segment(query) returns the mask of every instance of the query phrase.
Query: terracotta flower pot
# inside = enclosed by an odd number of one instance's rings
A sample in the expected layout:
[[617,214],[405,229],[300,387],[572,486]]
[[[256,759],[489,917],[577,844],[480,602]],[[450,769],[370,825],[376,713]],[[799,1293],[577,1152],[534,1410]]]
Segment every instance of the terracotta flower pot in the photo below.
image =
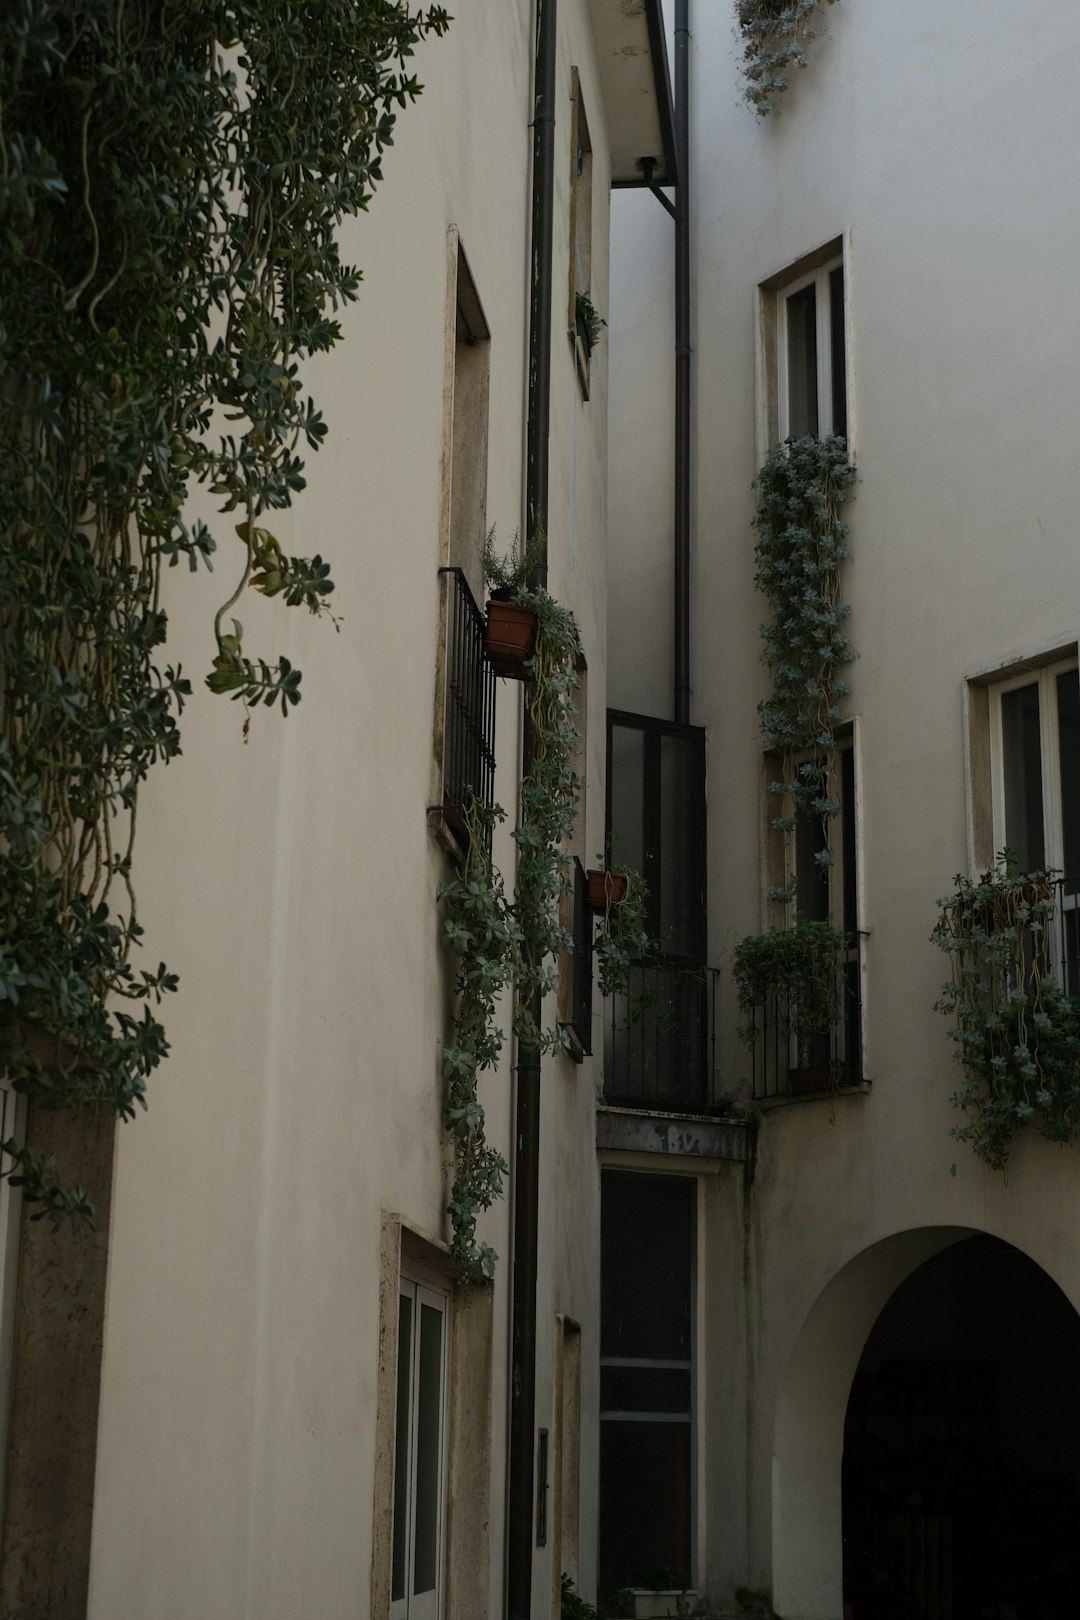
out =
[[603,869],[588,869],[587,874],[587,904],[593,912],[603,913],[610,907],[618,906],[625,898],[628,885],[628,878],[626,872],[610,871]]
[[537,629],[537,615],[531,610],[513,602],[493,599],[488,600],[484,640],[485,649],[495,674],[524,681],[527,673],[524,667],[534,652]]

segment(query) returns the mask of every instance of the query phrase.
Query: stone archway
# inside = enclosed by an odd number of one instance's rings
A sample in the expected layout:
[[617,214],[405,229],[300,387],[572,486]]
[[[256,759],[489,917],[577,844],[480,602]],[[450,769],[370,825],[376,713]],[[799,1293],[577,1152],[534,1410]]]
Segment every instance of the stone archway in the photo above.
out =
[[[1033,1348],[1030,1368],[1003,1358],[997,1371],[1016,1406],[1016,1391],[1050,1351],[1048,1336],[1056,1322],[1057,1360],[1046,1376],[1065,1376],[1080,1360],[1080,1318],[1050,1274],[1016,1246],[973,1228],[937,1226],[900,1232],[867,1248],[845,1265],[824,1289],[804,1321],[783,1374],[776,1407],[772,1471],[773,1608],[786,1620],[839,1620],[844,1611],[842,1466],[849,1401],[857,1368],[863,1383],[876,1359],[879,1373],[919,1372],[977,1370],[971,1356],[995,1369],[995,1318],[1004,1323],[1027,1297],[1026,1331]],[[1023,1400],[1021,1419],[981,1405],[972,1419],[980,1447],[1002,1460],[1010,1456],[1009,1444],[1032,1426],[1031,1407]],[[1020,1469],[1032,1469],[1035,1450],[1044,1471],[1048,1455],[1063,1446],[1050,1435],[1060,1416],[1052,1400],[1043,1402],[1043,1439]],[[957,1591],[957,1605],[926,1610],[909,1589],[895,1613],[964,1613],[965,1593]],[[981,1532],[968,1572],[1000,1561],[991,1532]],[[1080,1501],[1080,1468],[1070,1468],[1065,1495]],[[980,1239],[968,1252],[927,1265],[966,1239]],[[984,1495],[980,1482],[975,1516],[968,1503],[968,1523],[981,1524]],[[1071,1403],[1071,1429],[1080,1439],[1080,1399]],[[968,1297],[967,1316],[958,1308],[950,1330],[950,1300]],[[1075,1559],[1061,1581],[1079,1580]],[[962,1514],[951,1522],[961,1536],[965,1520]],[[1003,1272],[994,1254],[1012,1262]],[[1032,1613],[1041,1612],[1035,1586]],[[1013,1321],[1012,1340],[1024,1339]],[[1041,1529],[1031,1543],[1042,1547]],[[942,1293],[942,1267],[949,1273]]]
[[822,1291],[804,1322],[782,1377],[776,1408],[772,1468],[772,1554],[774,1610],[786,1620],[840,1620],[843,1605],[841,1472],[845,1416],[852,1380],[869,1333],[892,1293],[921,1265],[951,1245],[973,1234],[972,1228],[935,1226],[906,1231],[877,1242],[849,1261]]

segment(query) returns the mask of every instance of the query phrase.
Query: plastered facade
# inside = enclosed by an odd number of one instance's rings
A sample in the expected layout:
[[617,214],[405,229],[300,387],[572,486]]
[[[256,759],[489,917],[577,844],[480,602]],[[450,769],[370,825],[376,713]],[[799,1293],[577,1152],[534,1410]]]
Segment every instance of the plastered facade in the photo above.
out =
[[[827,10],[807,68],[763,122],[742,101],[731,7],[695,1],[691,9],[692,335],[694,353],[692,719],[709,731],[709,961],[721,969],[717,1089],[746,1100],[749,1057],[739,1043],[730,968],[734,944],[764,926],[767,807],[756,706],[766,689],[757,629],[767,610],[753,588],[752,484],[761,456],[772,385],[764,352],[763,295],[823,244],[842,238],[846,277],[849,397],[860,482],[849,510],[851,557],[843,577],[857,659],[847,711],[858,722],[860,923],[864,929],[866,1093],[781,1105],[762,1114],[752,1167],[725,1166],[743,1190],[710,1194],[701,1225],[710,1271],[699,1287],[707,1387],[696,1481],[704,1504],[698,1575],[717,1610],[731,1609],[737,1587],[766,1589],[784,1620],[840,1620],[840,1451],[848,1387],[868,1331],[894,1288],[935,1250],[971,1232],[991,1233],[1032,1257],[1080,1308],[1080,1250],[1074,1226],[1080,1155],[1033,1138],[1015,1148],[1007,1182],[950,1137],[959,1077],[936,1001],[946,962],[927,940],[954,873],[987,861],[985,686],[989,674],[1075,647],[1080,629],[1080,555],[1076,530],[1080,312],[1074,267],[1078,242],[1069,151],[1076,19],[1054,4],[839,4]],[[671,341],[669,219],[651,197],[637,193],[614,202],[612,320],[612,538],[609,556],[610,703],[670,716],[670,632],[648,629],[658,595],[670,602],[669,451],[655,398],[633,384]]]

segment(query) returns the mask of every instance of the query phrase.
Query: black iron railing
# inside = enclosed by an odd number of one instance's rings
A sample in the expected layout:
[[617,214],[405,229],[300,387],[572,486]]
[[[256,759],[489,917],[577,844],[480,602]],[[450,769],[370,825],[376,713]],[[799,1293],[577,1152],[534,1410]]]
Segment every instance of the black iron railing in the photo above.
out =
[[574,858],[573,904],[571,930],[573,943],[569,964],[569,995],[564,1005],[564,1026],[569,1037],[571,1055],[579,1060],[592,1053],[592,1004],[593,964],[592,951],[594,915],[587,904],[587,878],[581,862]]
[[606,998],[604,1009],[604,1101],[615,1105],[675,1112],[703,1110],[710,1105],[711,1045],[711,1016],[714,974],[706,968],[654,964],[631,968],[628,993]]
[[1055,909],[1049,924],[1049,947],[1051,967],[1064,993],[1075,996],[1080,995],[1080,877],[1061,877],[1053,882]]
[[861,935],[848,935],[848,947],[837,974],[835,1016],[827,1028],[807,1026],[782,989],[773,989],[754,1011],[753,1038],[750,1044],[753,1096],[757,1099],[808,1094],[849,1087],[863,1082],[862,1040]]
[[484,618],[474,599],[462,569],[455,567],[440,568],[446,587],[446,699],[443,746],[443,813],[460,842],[468,843],[467,812],[471,799],[488,810],[493,805],[494,769],[495,678],[484,648]]

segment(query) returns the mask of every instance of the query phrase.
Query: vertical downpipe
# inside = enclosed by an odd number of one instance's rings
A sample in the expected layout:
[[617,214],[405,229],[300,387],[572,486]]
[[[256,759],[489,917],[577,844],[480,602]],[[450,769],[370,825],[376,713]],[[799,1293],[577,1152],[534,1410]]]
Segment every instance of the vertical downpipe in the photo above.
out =
[[675,133],[677,157],[675,275],[676,371],[675,430],[674,612],[674,720],[680,724],[690,724],[691,703],[690,666],[690,481],[691,423],[689,105],[689,59],[688,0],[675,0]]
[[[540,1100],[541,1065],[539,1052],[518,1048],[515,1122],[511,1397],[508,1474],[507,1620],[530,1620],[532,1583],[536,1336],[537,1311]],[[547,534],[550,394],[557,0],[536,0],[536,38],[533,122],[534,131],[530,271],[530,316],[526,474],[526,531],[528,539]],[[526,708],[522,765],[523,779],[532,771],[533,739]],[[530,582],[535,589],[547,585],[546,538]],[[541,1026],[540,996],[535,994],[531,1008],[536,1029]]]

